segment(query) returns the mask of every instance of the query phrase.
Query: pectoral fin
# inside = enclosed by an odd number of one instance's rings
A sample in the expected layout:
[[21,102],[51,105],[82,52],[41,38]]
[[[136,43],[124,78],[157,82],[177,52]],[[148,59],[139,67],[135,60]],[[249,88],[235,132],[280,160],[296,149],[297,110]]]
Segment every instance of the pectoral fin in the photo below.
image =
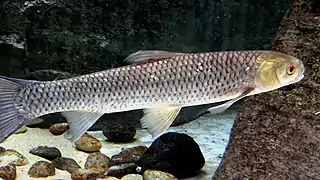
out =
[[104,114],[100,113],[93,112],[75,111],[68,111],[66,112],[62,112],[61,114],[67,119],[69,126],[69,130],[65,132],[64,136],[67,140],[68,139],[74,143],[76,141],[81,138],[81,137],[99,118]]
[[161,134],[167,130],[173,122],[177,116],[181,109],[181,106],[177,105],[159,105],[152,108],[144,110],[144,115],[142,119],[141,120],[141,124],[143,128],[147,128],[148,132],[153,136],[151,137],[155,137]]
[[241,95],[236,98],[226,102],[220,105],[209,108],[208,111],[213,114],[218,114],[224,112],[226,110],[233,104],[237,101],[243,98],[255,89],[252,87],[249,88],[247,88]]

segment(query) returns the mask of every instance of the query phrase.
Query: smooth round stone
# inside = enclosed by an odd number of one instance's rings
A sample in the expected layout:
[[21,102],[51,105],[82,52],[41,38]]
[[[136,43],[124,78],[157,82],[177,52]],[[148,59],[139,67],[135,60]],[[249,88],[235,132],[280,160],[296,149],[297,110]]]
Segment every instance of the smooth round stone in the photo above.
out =
[[176,177],[171,174],[165,172],[153,170],[146,170],[143,175],[143,179],[146,180],[156,180],[154,179],[159,180],[179,180]]
[[111,159],[106,155],[101,153],[102,152],[93,152],[95,153],[90,153],[86,161],[85,166],[86,169],[94,169],[100,173],[103,174],[109,169]]
[[54,135],[61,135],[66,131],[69,129],[68,123],[58,123],[56,124],[55,124],[51,126],[50,125],[49,132],[50,132]]
[[124,176],[120,179],[123,180],[143,180],[143,176],[138,174],[129,174]]
[[102,147],[102,145],[100,141],[94,137],[86,133],[79,139],[75,143],[76,148],[85,152],[94,152],[99,151]]

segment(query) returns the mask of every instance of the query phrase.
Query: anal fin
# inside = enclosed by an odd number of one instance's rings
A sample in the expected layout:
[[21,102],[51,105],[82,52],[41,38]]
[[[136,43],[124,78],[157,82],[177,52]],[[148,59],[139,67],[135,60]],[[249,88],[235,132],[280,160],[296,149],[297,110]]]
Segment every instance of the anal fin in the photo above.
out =
[[181,106],[177,105],[157,105],[152,108],[146,109],[144,111],[144,115],[140,121],[143,128],[147,128],[148,132],[152,135],[153,138],[161,134],[167,130],[173,122],[179,113],[181,109]]
[[67,111],[60,113],[67,119],[69,126],[69,130],[65,132],[64,136],[67,140],[68,139],[74,143],[76,141],[81,138],[81,137],[99,118],[104,114],[102,113],[95,112],[77,111]]
[[208,111],[212,114],[216,114],[223,113],[225,111],[233,104],[237,101],[243,98],[253,91],[255,89],[252,87],[250,87],[246,89],[241,95],[236,98],[226,102],[220,105],[209,108]]

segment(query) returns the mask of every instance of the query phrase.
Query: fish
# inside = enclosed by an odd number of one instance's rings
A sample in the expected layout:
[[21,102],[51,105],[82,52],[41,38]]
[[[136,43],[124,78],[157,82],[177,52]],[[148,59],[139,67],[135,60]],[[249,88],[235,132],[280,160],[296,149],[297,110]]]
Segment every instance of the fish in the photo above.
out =
[[140,50],[128,55],[124,60],[127,65],[87,74],[74,76],[69,78],[49,81],[40,81],[0,76],[0,142],[4,141],[22,126],[39,117],[47,114],[59,112],[65,117],[69,125],[69,129],[63,136],[73,142],[77,141],[103,114],[128,111],[138,109],[143,109],[143,115],[140,120],[142,128],[147,130],[152,137],[156,137],[167,131],[183,107],[194,106],[219,102],[225,102],[220,105],[211,107],[207,110],[213,114],[223,112],[237,101],[245,97],[274,90],[298,82],[303,79],[305,69],[302,60],[284,53],[264,50],[239,51],[203,52],[179,52],[160,50]]

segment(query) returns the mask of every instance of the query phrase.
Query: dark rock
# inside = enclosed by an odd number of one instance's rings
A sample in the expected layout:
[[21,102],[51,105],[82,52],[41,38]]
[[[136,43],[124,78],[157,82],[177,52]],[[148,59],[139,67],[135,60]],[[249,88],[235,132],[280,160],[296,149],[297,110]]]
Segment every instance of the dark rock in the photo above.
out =
[[114,142],[130,142],[134,140],[134,137],[136,133],[136,128],[134,127],[130,124],[121,124],[115,121],[108,121],[102,130],[105,137],[107,137],[108,140]]
[[69,129],[68,123],[59,123],[55,124],[51,126],[50,125],[49,131],[54,135],[61,135],[66,131]]
[[11,149],[8,149],[4,151],[0,151],[0,161],[1,165],[8,165],[23,166],[27,164],[28,164],[28,159],[24,156],[15,150]]
[[34,163],[30,168],[28,172],[29,176],[35,178],[40,178],[44,177],[53,176],[55,175],[55,168],[51,163],[44,161],[39,161],[35,163]]
[[142,127],[141,126],[140,123],[140,119],[143,115],[143,111],[141,110],[132,110],[130,111],[104,114],[89,130],[95,131],[96,130],[103,130],[104,127],[109,123],[117,123],[122,125],[126,125],[129,124],[137,129]]
[[60,150],[55,147],[41,146],[34,148],[29,151],[29,153],[33,154],[46,159],[49,160],[53,160],[58,157],[61,157],[61,153]]
[[114,155],[111,157],[112,163],[116,165],[116,164],[131,163],[136,163],[145,152],[146,152],[147,148],[146,146],[135,146],[137,147],[133,147],[122,150],[119,154]]
[[116,178],[121,178],[126,175],[129,174],[137,174],[136,168],[137,170],[137,165],[133,163],[126,163],[124,164],[116,165],[109,168],[109,169],[106,175],[109,176],[118,177]]
[[4,179],[5,180],[15,180],[17,175],[16,170],[16,166],[14,165],[10,165],[6,166],[0,166],[0,178]]
[[59,157],[57,158],[52,161],[52,165],[56,168],[61,170],[65,170],[69,172],[70,173],[72,173],[76,171],[81,168],[75,160],[71,158],[61,157]]
[[214,180],[237,179],[319,179],[320,166],[320,114],[316,114],[320,109],[320,75],[319,71],[320,67],[320,51],[319,47],[320,43],[320,20],[319,15],[312,14],[308,5],[312,5],[311,1],[299,1],[306,6],[299,11],[291,11],[290,15],[286,17],[280,27],[278,37],[275,41],[274,50],[290,54],[298,58],[303,60],[306,69],[305,78],[291,89],[273,91],[246,98],[234,123],[231,134],[231,138],[220,164],[213,177]]
[[162,180],[179,180],[176,177],[171,174],[165,172],[153,170],[146,170],[143,174],[143,179],[146,180],[155,180],[153,179]]
[[193,138],[185,134],[179,133],[169,132],[162,135],[154,141],[145,153],[141,157],[137,164],[141,167],[142,172],[149,169],[162,171],[167,172],[173,175],[178,178],[186,178],[194,176],[198,174],[201,170],[205,163],[204,157],[199,146],[193,139]]
[[87,152],[94,152],[99,151],[102,147],[102,145],[100,141],[94,137],[86,133],[79,139],[75,143],[76,148],[82,151]]
[[106,155],[101,153],[102,152],[97,152],[93,153],[90,153],[85,163],[85,168],[88,169],[96,169],[94,170],[100,173],[103,174],[109,169],[111,159],[107,156]]

